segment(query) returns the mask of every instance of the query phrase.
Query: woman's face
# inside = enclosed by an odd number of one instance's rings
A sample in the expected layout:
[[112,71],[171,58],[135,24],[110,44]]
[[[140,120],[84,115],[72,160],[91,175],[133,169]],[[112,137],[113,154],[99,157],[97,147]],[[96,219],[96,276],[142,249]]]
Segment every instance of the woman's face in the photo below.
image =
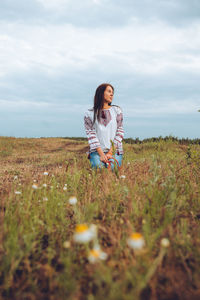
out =
[[113,90],[111,86],[107,86],[104,92],[104,102],[111,103],[113,99],[113,94],[114,96]]

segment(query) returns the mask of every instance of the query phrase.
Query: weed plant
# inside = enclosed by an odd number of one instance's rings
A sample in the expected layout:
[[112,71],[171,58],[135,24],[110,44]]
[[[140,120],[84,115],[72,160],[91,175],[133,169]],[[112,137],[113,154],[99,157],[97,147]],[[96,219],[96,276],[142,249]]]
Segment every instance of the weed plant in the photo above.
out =
[[[0,285],[0,299],[27,299],[68,299],[74,300],[78,299],[101,300],[106,298],[111,300],[156,299],[198,299],[200,295],[199,272],[200,258],[200,185],[199,181],[200,169],[199,153],[200,146],[192,144],[188,147],[171,140],[124,145],[125,152],[122,171],[112,172],[106,169],[96,171],[91,169],[86,154],[87,142],[69,140],[60,138],[52,139],[22,139],[0,138],[1,186]],[[77,244],[72,240],[76,224],[97,224],[100,247],[108,254],[107,260],[93,264],[89,262],[87,253],[89,245]],[[145,241],[145,247],[141,253],[134,252],[127,244],[127,239],[133,231],[141,233]],[[67,200],[73,195],[78,199],[77,204],[72,207]],[[161,247],[161,241],[165,237],[171,244],[166,248]]]

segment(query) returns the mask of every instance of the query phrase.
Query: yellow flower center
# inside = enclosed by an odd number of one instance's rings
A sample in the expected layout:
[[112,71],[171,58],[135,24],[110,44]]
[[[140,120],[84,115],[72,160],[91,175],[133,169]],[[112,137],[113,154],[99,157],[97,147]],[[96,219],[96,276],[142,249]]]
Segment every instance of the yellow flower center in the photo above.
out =
[[99,251],[98,250],[94,250],[94,249],[90,251],[90,254],[96,258],[100,257],[99,256]]
[[139,233],[134,233],[131,235],[131,239],[137,240],[142,238],[142,235]]
[[83,233],[83,232],[88,230],[88,226],[85,224],[81,224],[77,225],[75,230],[77,234],[78,233]]

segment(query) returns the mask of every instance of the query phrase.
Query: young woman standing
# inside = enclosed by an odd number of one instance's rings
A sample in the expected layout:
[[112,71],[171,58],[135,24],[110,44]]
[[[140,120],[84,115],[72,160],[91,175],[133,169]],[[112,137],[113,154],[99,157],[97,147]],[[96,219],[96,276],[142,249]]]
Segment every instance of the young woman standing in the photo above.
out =
[[[115,149],[115,158],[121,167],[123,153],[122,140],[124,135],[123,124],[123,116],[122,111],[120,107],[115,105],[111,105],[113,99],[114,93],[114,89],[112,85],[107,83],[104,83],[97,87],[94,98],[94,107],[86,111],[84,118],[84,124],[90,148],[89,155],[90,161],[92,168],[100,168],[104,166],[107,167],[109,160],[112,161],[113,154],[111,141],[113,141]],[[113,169],[114,164],[111,164]]]

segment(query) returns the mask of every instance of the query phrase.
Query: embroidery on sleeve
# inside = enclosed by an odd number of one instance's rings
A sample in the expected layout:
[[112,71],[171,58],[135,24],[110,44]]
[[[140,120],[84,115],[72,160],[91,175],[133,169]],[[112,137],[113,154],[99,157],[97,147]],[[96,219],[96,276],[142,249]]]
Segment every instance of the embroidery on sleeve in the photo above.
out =
[[86,130],[89,130],[93,128],[93,126],[92,121],[90,117],[86,117],[85,115],[84,120]]
[[123,116],[121,112],[120,114],[118,114],[116,119],[117,121],[117,127],[122,127],[123,120]]

